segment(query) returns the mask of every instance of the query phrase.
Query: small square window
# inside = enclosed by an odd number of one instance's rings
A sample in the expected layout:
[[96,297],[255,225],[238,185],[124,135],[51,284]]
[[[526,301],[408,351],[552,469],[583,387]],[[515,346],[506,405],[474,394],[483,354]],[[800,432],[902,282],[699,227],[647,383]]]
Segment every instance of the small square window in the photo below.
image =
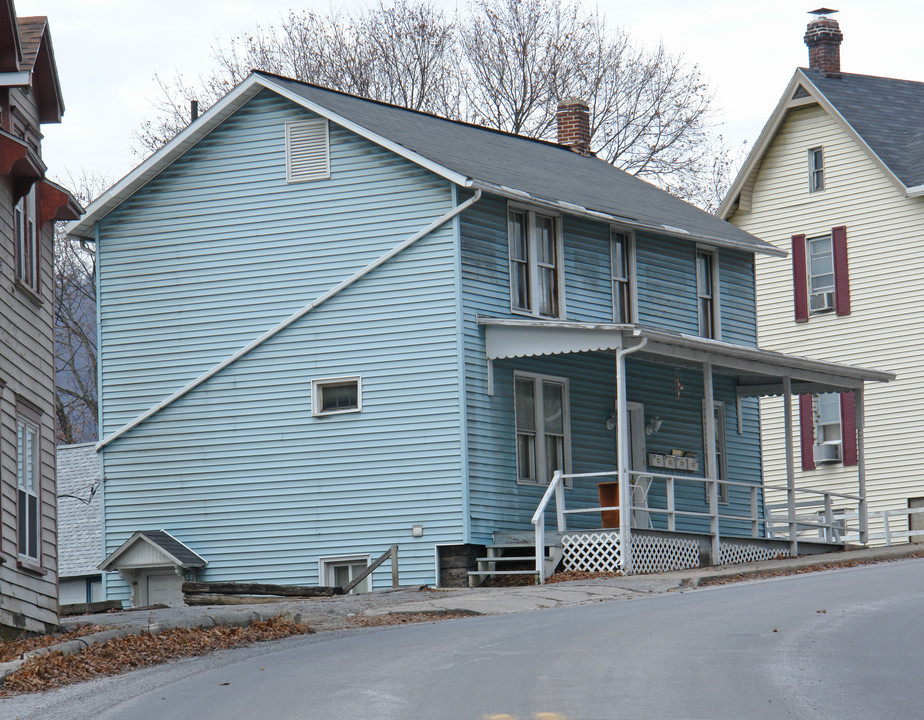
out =
[[808,151],[809,189],[811,193],[823,191],[825,187],[824,154],[822,147],[813,148]]
[[312,381],[312,414],[316,416],[356,412],[361,412],[361,377],[349,377],[318,379]]

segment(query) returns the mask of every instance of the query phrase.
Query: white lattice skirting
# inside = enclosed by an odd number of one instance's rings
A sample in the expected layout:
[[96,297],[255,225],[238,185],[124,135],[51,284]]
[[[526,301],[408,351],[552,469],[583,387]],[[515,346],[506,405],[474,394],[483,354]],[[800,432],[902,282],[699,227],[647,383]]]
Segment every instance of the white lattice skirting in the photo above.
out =
[[699,546],[696,540],[685,538],[677,538],[653,536],[633,535],[631,539],[632,549],[632,564],[634,573],[652,573],[695,568],[700,566],[699,557]]
[[[689,539],[648,536],[632,536],[631,541],[632,547],[633,569],[634,573],[650,573],[699,567],[699,550],[697,541]],[[618,532],[599,532],[595,533],[568,535],[562,537],[564,569],[592,572],[613,572],[621,568],[621,546]]]
[[601,532],[595,533],[568,535],[562,537],[564,569],[592,572],[614,572],[620,569],[621,559],[621,546],[618,532]]
[[788,557],[790,553],[787,548],[776,548],[758,544],[751,545],[743,544],[720,543],[719,565],[727,565],[768,560],[780,557]]

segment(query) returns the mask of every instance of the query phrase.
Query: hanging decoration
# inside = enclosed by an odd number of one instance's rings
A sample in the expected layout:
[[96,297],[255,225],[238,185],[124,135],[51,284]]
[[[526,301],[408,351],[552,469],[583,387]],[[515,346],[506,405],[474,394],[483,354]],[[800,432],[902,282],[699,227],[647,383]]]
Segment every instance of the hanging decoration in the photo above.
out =
[[683,389],[680,376],[680,367],[675,367],[674,381],[676,390],[676,394],[675,398],[679,400]]

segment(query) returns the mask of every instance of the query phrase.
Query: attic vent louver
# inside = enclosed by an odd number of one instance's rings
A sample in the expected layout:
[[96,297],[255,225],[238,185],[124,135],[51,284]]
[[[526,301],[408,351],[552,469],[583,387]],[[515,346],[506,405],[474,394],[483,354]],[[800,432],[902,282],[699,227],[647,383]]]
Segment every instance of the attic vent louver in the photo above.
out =
[[330,167],[328,125],[327,119],[286,123],[286,143],[287,181],[294,182],[330,178]]

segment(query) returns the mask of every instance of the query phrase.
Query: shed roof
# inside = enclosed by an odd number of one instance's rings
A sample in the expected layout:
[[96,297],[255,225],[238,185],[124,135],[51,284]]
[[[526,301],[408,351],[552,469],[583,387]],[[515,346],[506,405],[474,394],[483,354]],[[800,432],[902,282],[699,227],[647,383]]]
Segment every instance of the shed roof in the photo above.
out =
[[162,556],[163,560],[170,562],[180,567],[204,567],[208,562],[165,530],[142,530],[136,532],[100,564],[99,568],[108,572],[120,569],[119,559],[139,543],[146,543],[159,551],[158,559]]
[[99,487],[99,466],[95,443],[58,446],[56,463],[58,502],[58,557],[59,577],[64,578],[99,574],[97,567],[101,558],[101,519]]

